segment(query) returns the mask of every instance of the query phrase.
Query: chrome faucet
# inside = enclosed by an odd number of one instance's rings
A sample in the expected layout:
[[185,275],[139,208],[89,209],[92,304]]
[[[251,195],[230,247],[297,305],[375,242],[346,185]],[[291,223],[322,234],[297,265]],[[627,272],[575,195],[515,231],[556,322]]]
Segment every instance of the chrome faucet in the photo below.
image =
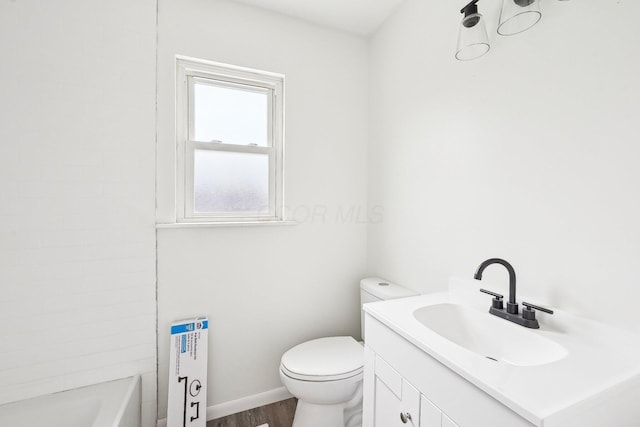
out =
[[539,324],[535,317],[535,310],[543,311],[550,314],[554,314],[552,310],[525,302],[522,303],[525,307],[522,312],[522,316],[519,315],[518,305],[516,301],[516,276],[515,271],[511,264],[504,260],[499,258],[491,258],[481,263],[474,275],[475,280],[481,280],[483,271],[490,265],[495,264],[499,264],[503,266],[507,269],[509,276],[509,298],[506,309],[503,308],[503,296],[499,294],[481,288],[480,291],[494,296],[489,312],[492,314],[523,326],[530,328],[539,329]]

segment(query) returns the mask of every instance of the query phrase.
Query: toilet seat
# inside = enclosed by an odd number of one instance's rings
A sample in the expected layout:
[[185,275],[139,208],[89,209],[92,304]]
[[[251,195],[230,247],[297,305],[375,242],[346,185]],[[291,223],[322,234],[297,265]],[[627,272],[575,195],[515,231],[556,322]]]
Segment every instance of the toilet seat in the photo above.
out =
[[281,364],[281,372],[288,377],[296,380],[312,382],[321,382],[336,381],[343,380],[358,376],[362,376],[363,372],[363,368],[350,372],[336,375],[328,376],[305,375],[289,371],[289,370]]
[[341,380],[361,375],[363,371],[364,359],[363,346],[350,336],[342,337],[329,337],[312,340],[298,345],[292,348],[283,355],[281,361],[281,371],[288,377],[299,380],[320,382]]

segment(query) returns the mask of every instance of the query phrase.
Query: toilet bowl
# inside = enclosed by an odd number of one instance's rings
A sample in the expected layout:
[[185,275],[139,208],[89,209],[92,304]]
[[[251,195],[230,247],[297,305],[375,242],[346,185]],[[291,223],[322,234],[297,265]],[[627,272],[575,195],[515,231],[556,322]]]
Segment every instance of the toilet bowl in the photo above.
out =
[[298,398],[298,402],[294,418],[293,427],[356,427],[361,425],[362,384],[363,372],[363,349],[361,344],[351,337],[325,337],[300,344],[287,351],[282,357],[280,368],[280,377],[283,384],[292,394]]
[[[360,427],[362,423],[362,384],[364,364],[363,345],[350,336],[338,336],[321,338],[305,342],[290,349],[282,357],[280,367],[280,377],[283,384],[298,401],[293,423],[293,427]],[[418,295],[413,291],[375,277],[364,279],[360,282],[361,294],[361,306],[366,303]],[[364,325],[362,325],[362,335],[364,338]]]

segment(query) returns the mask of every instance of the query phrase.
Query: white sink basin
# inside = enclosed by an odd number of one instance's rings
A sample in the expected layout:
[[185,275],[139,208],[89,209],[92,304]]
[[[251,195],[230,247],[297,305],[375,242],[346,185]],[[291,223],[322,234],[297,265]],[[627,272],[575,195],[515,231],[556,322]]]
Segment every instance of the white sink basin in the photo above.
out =
[[[541,427],[600,427],[604,426],[631,427],[640,426],[640,354],[640,338],[637,334],[568,313],[554,306],[554,315],[538,313],[540,329],[529,329],[488,313],[491,300],[479,291],[480,282],[472,279],[451,278],[448,291],[412,297],[365,304],[365,323],[380,324],[380,337],[387,333],[395,333],[536,426]],[[407,365],[403,369],[421,369]]]
[[459,304],[449,303],[440,303],[419,308],[413,312],[413,316],[423,325],[445,338],[462,347],[479,355],[498,362],[503,362],[518,366],[531,366],[547,364],[557,361],[567,356],[568,352],[564,347],[551,340],[534,333],[519,325],[514,324],[490,314],[477,311]]

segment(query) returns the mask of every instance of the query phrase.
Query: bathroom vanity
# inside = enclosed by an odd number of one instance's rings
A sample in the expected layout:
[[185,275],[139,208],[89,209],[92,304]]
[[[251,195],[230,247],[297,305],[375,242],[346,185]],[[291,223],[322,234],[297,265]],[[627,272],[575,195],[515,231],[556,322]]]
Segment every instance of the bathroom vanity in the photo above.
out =
[[477,280],[451,279],[449,291],[365,305],[365,364],[363,418],[363,427],[419,426],[424,427],[532,427],[638,427],[640,421],[640,339],[634,334],[556,310],[553,316],[539,315],[540,329],[531,330],[488,314],[490,300],[480,293]]

